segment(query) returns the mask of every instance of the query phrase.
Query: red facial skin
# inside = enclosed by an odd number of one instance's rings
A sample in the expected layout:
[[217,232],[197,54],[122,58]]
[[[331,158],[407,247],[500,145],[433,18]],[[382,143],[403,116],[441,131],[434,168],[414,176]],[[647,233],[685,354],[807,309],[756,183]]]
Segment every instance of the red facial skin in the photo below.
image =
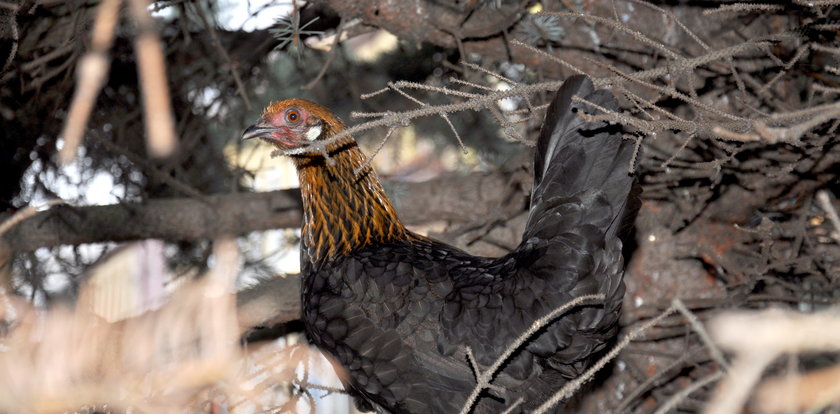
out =
[[325,136],[324,129],[332,129],[337,126],[344,127],[341,123],[324,108],[311,102],[300,99],[291,99],[271,104],[255,124],[248,128],[243,135],[243,139],[259,138],[271,143],[283,150],[288,150],[303,147],[314,141]]

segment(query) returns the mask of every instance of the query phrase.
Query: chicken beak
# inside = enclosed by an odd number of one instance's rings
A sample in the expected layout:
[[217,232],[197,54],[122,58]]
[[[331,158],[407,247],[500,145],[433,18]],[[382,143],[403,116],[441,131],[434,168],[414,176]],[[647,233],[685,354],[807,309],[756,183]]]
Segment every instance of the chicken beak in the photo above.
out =
[[242,140],[246,140],[255,138],[266,137],[270,137],[273,132],[277,131],[277,128],[260,124],[259,123],[250,126],[244,130],[242,137]]

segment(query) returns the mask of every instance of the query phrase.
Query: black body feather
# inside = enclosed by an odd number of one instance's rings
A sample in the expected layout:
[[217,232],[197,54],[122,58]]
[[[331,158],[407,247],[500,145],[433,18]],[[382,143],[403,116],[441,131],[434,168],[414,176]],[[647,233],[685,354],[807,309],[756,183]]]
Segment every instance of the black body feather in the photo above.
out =
[[620,233],[632,220],[640,204],[633,177],[627,173],[633,151],[631,143],[622,140],[618,129],[602,123],[586,123],[574,111],[583,107],[588,114],[599,112],[571,99],[575,94],[601,107],[616,110],[618,105],[609,91],[595,90],[587,78],[578,75],[565,81],[548,110],[535,155],[534,186],[528,223],[520,247],[502,258],[475,257],[443,243],[408,233],[405,237],[375,244],[327,259],[316,260],[303,256],[304,287],[303,292],[305,330],[313,343],[336,358],[349,372],[348,390],[377,411],[399,413],[458,413],[477,382],[463,351],[470,346],[480,367],[489,367],[503,350],[538,318],[578,296],[599,293],[606,295],[606,302],[578,307],[557,319],[511,358],[493,382],[507,390],[502,396],[484,392],[472,412],[499,412],[519,397],[525,397],[521,411],[531,411],[571,378],[577,377],[615,334],[624,290]]

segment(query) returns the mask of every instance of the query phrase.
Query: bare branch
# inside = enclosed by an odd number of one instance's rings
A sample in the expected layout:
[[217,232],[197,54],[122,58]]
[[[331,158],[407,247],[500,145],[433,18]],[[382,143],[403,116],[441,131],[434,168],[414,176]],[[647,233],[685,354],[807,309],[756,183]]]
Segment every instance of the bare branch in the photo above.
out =
[[544,15],[574,18],[579,18],[600,23],[613,29],[624,32],[641,43],[646,45],[662,53],[670,58],[678,61],[684,59],[681,55],[668,48],[660,42],[654,40],[640,32],[636,31],[617,21],[612,20],[597,16],[591,15],[567,12],[541,12],[540,15]]
[[747,354],[742,354],[737,357],[724,381],[719,385],[717,391],[703,412],[705,414],[734,414],[740,412],[742,407],[748,396],[749,392],[760,377],[765,368],[776,356],[772,353],[758,351]]
[[167,157],[177,149],[177,143],[165,68],[164,56],[160,40],[154,28],[154,22],[148,10],[148,0],[129,0],[131,13],[140,31],[135,41],[135,48],[137,55],[137,63],[144,104],[145,123],[147,134],[147,148],[152,157]]
[[585,383],[591,380],[597,372],[618,355],[627,345],[646,331],[660,322],[674,311],[674,307],[670,307],[656,317],[636,328],[620,339],[614,347],[605,355],[589,368],[579,377],[568,383],[540,406],[533,414],[543,414],[550,410],[560,402],[569,397],[581,387]]
[[385,136],[380,141],[373,153],[369,155],[363,164],[354,170],[354,175],[358,175],[367,169],[372,161],[375,157],[381,150],[390,137],[397,128],[389,128]]
[[[559,316],[573,308],[590,301],[603,301],[606,297],[602,294],[580,296],[561,306],[533,322],[529,329],[518,336],[502,353],[490,367],[483,371],[478,371],[477,363],[473,362],[473,368],[477,383],[461,410],[460,414],[467,414],[472,408],[481,392],[491,386],[491,381],[501,367],[510,357],[515,352],[538,331],[553,321]],[[467,349],[468,354],[472,354],[471,350]],[[474,361],[474,358],[470,357],[470,361]]]
[[[302,216],[299,189],[260,193],[245,193],[203,196],[201,200],[188,198],[154,199],[141,202],[102,206],[71,207],[58,206],[22,221],[1,236],[15,253],[31,251],[43,247],[112,241],[116,242],[152,238],[171,240],[189,240],[212,239],[224,234],[238,235],[260,230],[300,227]],[[509,173],[476,174],[459,177],[447,177],[419,183],[398,183],[407,190],[390,196],[404,223],[417,224],[440,220],[452,220],[456,222],[468,222],[496,211],[502,206],[522,206],[521,201],[511,196],[511,191],[499,191],[506,188],[516,189],[521,186]],[[386,188],[395,183],[385,182]]]
[[[202,21],[202,22],[209,33],[213,44],[226,64],[234,80],[237,90],[237,91],[242,98],[246,108],[251,111],[252,105],[246,91],[243,83],[234,64],[227,51],[222,45],[220,41],[214,25],[209,20],[202,9],[201,5],[193,3],[187,3],[191,5],[196,14]],[[131,0],[134,1],[142,1],[140,0]]]
[[764,413],[813,412],[840,401],[840,366],[835,365],[827,368],[814,370],[801,374],[788,373],[771,378],[763,382],[756,391],[754,400],[759,411]]
[[724,376],[724,372],[715,372],[693,383],[668,399],[656,410],[654,414],[666,414],[677,407],[678,404],[684,400],[691,394],[700,389],[710,384],[719,380]]
[[674,298],[672,301],[672,306],[689,320],[692,328],[698,335],[708,349],[715,361],[719,363],[724,370],[729,370],[729,364],[722,352],[711,339],[705,328],[693,312],[691,312],[679,298]]
[[707,16],[709,15],[725,13],[743,13],[761,11],[776,11],[783,10],[784,6],[781,5],[769,4],[741,3],[734,4],[728,4],[719,6],[715,9],[707,10],[703,11],[703,15]]
[[83,138],[87,121],[90,116],[98,94],[105,82],[109,59],[107,54],[111,46],[120,6],[120,0],[105,0],[100,3],[93,29],[91,49],[79,62],[77,70],[78,84],[72,99],[62,135],[64,139],[64,146],[60,149],[59,159],[62,164],[70,163],[75,157],[76,151]]
[[495,104],[498,100],[514,96],[523,96],[542,91],[556,90],[562,85],[562,81],[548,81],[535,84],[526,85],[475,97],[459,103],[452,103],[440,105],[427,105],[421,108],[407,111],[398,114],[394,113],[392,117],[386,117],[352,126],[335,135],[328,140],[310,143],[309,146],[296,149],[283,151],[284,154],[291,155],[313,152],[328,144],[335,142],[348,136],[377,127],[409,124],[412,119],[469,110],[475,110]]
[[301,90],[310,90],[317,84],[324,75],[331,64],[336,55],[336,53],[344,31],[346,20],[342,19],[337,29],[333,43],[329,50],[322,68],[313,80],[301,87]]
[[754,385],[767,365],[774,359],[783,353],[837,351],[840,347],[840,319],[832,312],[828,311],[812,314],[806,314],[778,309],[768,309],[760,312],[732,312],[718,316],[710,324],[711,336],[722,346],[736,352],[737,356],[726,379],[721,385],[704,412],[726,414],[739,412]]
[[36,215],[48,207],[65,203],[64,200],[57,199],[55,200],[51,200],[39,206],[29,206],[18,211],[13,215],[0,223],[0,236],[2,236],[13,227],[25,220]]

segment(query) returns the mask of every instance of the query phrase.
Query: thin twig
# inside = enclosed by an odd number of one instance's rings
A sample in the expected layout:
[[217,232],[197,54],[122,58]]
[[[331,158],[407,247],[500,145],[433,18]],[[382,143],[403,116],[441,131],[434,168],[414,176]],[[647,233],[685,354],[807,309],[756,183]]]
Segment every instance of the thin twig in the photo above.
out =
[[703,11],[703,16],[708,16],[713,14],[728,13],[740,13],[760,11],[774,11],[783,10],[784,6],[781,5],[769,4],[737,3],[735,4],[729,4],[718,6],[718,8]]
[[500,414],[510,414],[514,412],[524,401],[524,397],[519,397],[509,406]]
[[654,414],[665,414],[676,408],[679,403],[686,399],[689,395],[702,388],[724,377],[724,372],[719,371],[698,380],[674,395],[663,403]]
[[722,351],[718,347],[711,338],[703,325],[698,319],[694,313],[689,310],[679,297],[672,300],[672,306],[682,314],[689,321],[692,328],[698,335],[709,351],[714,360],[720,364],[724,371],[728,371],[729,367],[729,363],[725,358]]
[[[491,386],[490,383],[501,367],[510,357],[516,351],[537,332],[561,315],[571,309],[589,301],[602,301],[606,298],[604,294],[596,294],[592,295],[586,295],[577,297],[533,322],[531,326],[511,343],[495,361],[491,366],[482,372],[478,369],[477,362],[472,365],[477,383],[461,410],[460,414],[467,414],[472,408],[481,392]],[[468,347],[467,353],[472,356],[472,351]],[[471,356],[470,361],[476,361]]]
[[664,377],[680,368],[681,370],[684,366],[696,363],[693,358],[704,349],[700,346],[689,350],[663,368],[657,370],[654,374],[650,376],[637,386],[629,393],[623,397],[621,402],[616,408],[611,411],[611,414],[624,414],[630,406],[641,396],[647,392],[653,386],[663,380]]
[[68,165],[75,157],[77,149],[81,143],[87,123],[98,95],[106,80],[109,61],[108,53],[112,44],[120,6],[120,0],[103,0],[99,6],[93,28],[91,48],[87,54],[79,60],[76,73],[79,80],[71,102],[64,128],[61,135],[64,140],[64,144],[59,153],[59,163]]
[[341,37],[345,27],[346,18],[341,20],[336,30],[335,38],[322,67],[314,79],[305,85],[301,87],[301,90],[310,90],[316,85],[325,74],[335,57]]
[[560,17],[579,18],[600,23],[613,29],[624,32],[640,42],[655,49],[673,59],[679,61],[685,59],[681,55],[666,47],[662,43],[652,39],[642,33],[632,29],[618,22],[598,16],[567,12],[540,12],[539,15],[556,16]]
[[370,164],[374,158],[381,150],[390,137],[397,128],[389,128],[384,138],[380,140],[380,141],[373,153],[369,155],[363,164],[353,171],[354,175],[358,175],[362,173]]
[[190,3],[191,4],[196,14],[202,21],[202,22],[209,33],[214,46],[219,52],[233,78],[237,88],[237,92],[242,98],[246,108],[249,112],[252,108],[252,105],[248,96],[246,90],[233,62],[230,57],[226,49],[222,46],[215,28],[215,24],[211,24],[203,11],[202,6],[198,4]]
[[534,414],[543,414],[549,411],[561,401],[569,397],[585,383],[592,379],[595,373],[601,369],[612,360],[632,341],[640,336],[644,332],[657,324],[674,311],[674,307],[670,307],[661,314],[633,330],[622,338],[611,350],[577,378],[571,381],[534,411]]
[[359,132],[383,126],[404,125],[409,125],[411,120],[418,118],[469,110],[476,110],[492,105],[498,100],[514,96],[519,96],[544,91],[556,90],[562,85],[563,81],[547,81],[534,84],[524,85],[506,90],[497,91],[484,95],[477,96],[462,102],[437,105],[427,105],[421,108],[398,113],[375,120],[351,126],[336,134],[328,140],[311,142],[300,148],[282,151],[283,154],[292,155],[315,152],[324,146],[330,144]]

